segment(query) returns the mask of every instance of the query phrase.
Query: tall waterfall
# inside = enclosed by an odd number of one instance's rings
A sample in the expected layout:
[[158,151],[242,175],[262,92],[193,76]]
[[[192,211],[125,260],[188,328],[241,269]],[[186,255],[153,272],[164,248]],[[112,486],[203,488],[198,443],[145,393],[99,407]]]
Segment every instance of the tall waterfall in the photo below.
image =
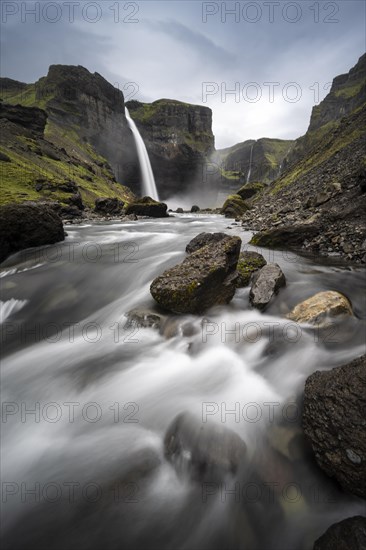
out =
[[142,177],[143,194],[149,196],[155,200],[159,200],[158,194],[152,169],[147,150],[143,140],[135,123],[131,117],[126,106],[125,109],[125,115],[129,126],[133,134],[136,146]]
[[252,144],[250,152],[250,155],[249,168],[247,176],[246,183],[249,183],[251,174],[252,162],[253,146],[253,144]]

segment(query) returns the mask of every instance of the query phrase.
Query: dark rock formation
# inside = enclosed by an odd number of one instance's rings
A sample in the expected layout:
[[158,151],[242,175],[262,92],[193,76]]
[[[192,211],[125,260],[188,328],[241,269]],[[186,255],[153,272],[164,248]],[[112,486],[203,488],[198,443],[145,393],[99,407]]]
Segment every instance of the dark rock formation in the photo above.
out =
[[95,202],[95,211],[99,213],[115,215],[121,213],[124,206],[124,203],[117,198],[98,198]]
[[225,238],[230,236],[223,233],[207,233],[203,232],[198,235],[191,240],[186,247],[186,253],[190,254],[198,250],[204,246],[213,243],[218,242]]
[[248,286],[251,278],[253,274],[266,265],[266,261],[262,255],[258,253],[250,251],[245,251],[240,253],[239,260],[237,266],[237,270],[239,274],[237,285],[238,288]]
[[193,105],[169,99],[162,99],[149,104],[129,100],[126,105],[142,136],[148,151],[160,196],[164,199],[175,194],[184,192],[195,188],[204,189],[205,195],[209,193],[212,188],[207,178],[208,172],[206,165],[209,158],[214,149],[214,137],[212,131],[212,111],[208,107]]
[[316,372],[308,378],[305,385],[303,419],[303,428],[313,450],[319,466],[330,476],[335,477],[343,489],[361,497],[366,498],[366,399],[366,354],[345,365],[328,371]]
[[20,105],[11,105],[1,102],[0,103],[0,118],[6,119],[10,122],[21,126],[33,132],[38,135],[43,135],[47,120],[47,114],[44,110],[37,108],[25,108]]
[[175,313],[200,313],[214,305],[226,304],[233,298],[235,291],[235,284],[237,277],[236,267],[240,251],[241,239],[237,237],[227,237],[216,243],[211,243],[193,253],[180,264],[166,271],[152,282],[150,289],[152,295],[159,305],[166,309]]
[[286,249],[290,248],[297,249],[303,244],[305,240],[309,240],[319,234],[320,228],[318,224],[300,224],[292,226],[285,226],[262,232],[256,233],[250,242],[250,244],[262,247],[269,247],[275,249]]
[[133,214],[140,216],[145,216],[159,218],[168,216],[167,211],[167,204],[159,202],[154,200],[150,197],[144,197],[127,205],[126,210],[126,215]]
[[328,528],[326,532],[314,542],[313,550],[366,550],[366,518],[361,516],[353,516],[355,517],[348,518],[335,524]]
[[241,187],[236,193],[238,195],[244,200],[247,200],[251,198],[255,195],[260,191],[264,189],[265,186],[261,183],[248,183]]
[[11,204],[0,207],[0,261],[4,261],[11,254],[30,247],[35,247],[55,243],[64,240],[64,231],[62,222],[59,216],[50,208],[45,205],[27,204],[26,203],[19,205]]
[[270,263],[261,268],[253,277],[253,283],[250,291],[249,298],[251,305],[261,310],[265,309],[272,299],[286,283],[285,277],[280,267],[276,264]]
[[200,211],[200,210],[199,206],[195,205],[194,204],[191,208],[191,213],[196,213]]
[[197,481],[213,482],[224,479],[227,474],[235,474],[246,458],[246,444],[235,432],[221,425],[203,422],[188,413],[181,413],[176,417],[168,428],[164,440],[165,457],[172,463],[180,474],[188,473],[191,478]]

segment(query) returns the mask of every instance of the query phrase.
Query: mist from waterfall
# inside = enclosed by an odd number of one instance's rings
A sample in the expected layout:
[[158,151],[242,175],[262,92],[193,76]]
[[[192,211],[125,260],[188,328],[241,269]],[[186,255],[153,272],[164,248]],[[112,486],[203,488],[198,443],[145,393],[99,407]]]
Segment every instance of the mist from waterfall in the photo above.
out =
[[139,162],[142,178],[143,196],[149,196],[157,201],[159,198],[158,193],[149,157],[145,144],[134,121],[133,121],[126,106],[125,109],[125,114],[129,127],[132,131],[136,146]]

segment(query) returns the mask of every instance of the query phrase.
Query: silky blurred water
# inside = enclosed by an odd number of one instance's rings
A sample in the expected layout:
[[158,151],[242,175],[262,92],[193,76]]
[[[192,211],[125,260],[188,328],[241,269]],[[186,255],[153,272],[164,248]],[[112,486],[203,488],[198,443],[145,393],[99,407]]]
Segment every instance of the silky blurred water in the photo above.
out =
[[[241,236],[244,250],[251,236],[221,217],[200,214],[159,220],[68,226],[66,243],[23,252],[11,257],[1,266],[3,359],[1,364],[2,418],[2,535],[5,548],[70,549],[135,549],[200,550],[210,549],[282,550],[311,549],[315,539],[334,522],[365,511],[361,500],[341,492],[318,468],[303,439],[299,423],[304,382],[313,371],[335,367],[365,352],[365,270],[321,263],[317,258],[303,259],[291,253],[260,250],[268,261],[280,263],[288,283],[264,315],[249,308],[249,288],[238,290],[231,304],[208,311],[204,318],[191,316],[170,319],[171,339],[153,329],[128,324],[125,314],[133,308],[154,308],[148,288],[153,278],[185,257],[185,245],[201,231],[223,231]],[[165,431],[176,415],[185,411],[228,427],[240,435],[247,445],[247,456],[237,475],[219,484],[198,483],[184,473],[178,473],[164,457],[163,442]],[[323,289],[343,291],[351,301],[356,316],[321,333],[289,322],[284,316],[296,303]]]

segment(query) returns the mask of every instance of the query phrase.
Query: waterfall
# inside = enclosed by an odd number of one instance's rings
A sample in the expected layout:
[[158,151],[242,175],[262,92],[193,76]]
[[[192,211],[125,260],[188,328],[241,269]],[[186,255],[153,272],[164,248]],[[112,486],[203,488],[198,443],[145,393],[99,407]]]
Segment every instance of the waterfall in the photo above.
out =
[[249,171],[248,169],[248,172],[246,182],[248,184],[250,180],[251,171],[252,163],[253,144],[252,144],[250,152]]
[[156,200],[159,200],[158,194],[152,169],[150,161],[146,147],[137,127],[135,123],[131,117],[126,106],[125,109],[125,115],[129,126],[133,134],[136,146],[140,167],[142,178],[143,195],[148,196]]

